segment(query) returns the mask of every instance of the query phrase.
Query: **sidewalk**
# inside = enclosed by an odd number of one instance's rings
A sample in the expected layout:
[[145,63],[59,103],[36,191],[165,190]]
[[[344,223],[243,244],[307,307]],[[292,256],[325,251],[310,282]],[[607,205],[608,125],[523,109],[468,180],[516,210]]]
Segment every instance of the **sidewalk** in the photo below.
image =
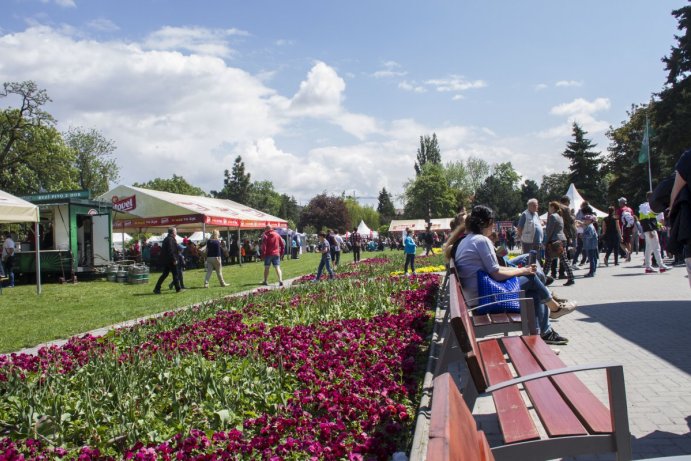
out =
[[[644,274],[643,254],[633,255],[631,263],[621,262],[619,266],[599,267],[594,278],[582,278],[588,268],[576,271],[576,284],[563,288],[563,280],[556,280],[550,287],[558,296],[578,301],[579,307],[576,312],[552,323],[555,329],[570,340],[568,346],[558,346],[562,360],[568,365],[616,362],[624,365],[633,454],[634,459],[691,454],[691,293],[685,267],[676,267],[665,274]],[[605,399],[604,378],[601,372],[581,376],[591,389]],[[492,399],[479,399],[473,412],[477,414],[493,413]],[[614,459],[613,455],[594,457],[580,457],[576,459]],[[489,433],[494,428],[486,427]]]

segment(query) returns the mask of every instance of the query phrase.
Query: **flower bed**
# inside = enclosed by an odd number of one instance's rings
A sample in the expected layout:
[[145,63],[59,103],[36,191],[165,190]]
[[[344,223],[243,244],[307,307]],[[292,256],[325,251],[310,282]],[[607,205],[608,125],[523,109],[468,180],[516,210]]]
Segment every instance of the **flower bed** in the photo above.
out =
[[365,264],[349,278],[327,284],[311,284],[289,290],[275,290],[168,314],[130,328],[114,331],[102,338],[75,338],[64,346],[42,349],[37,356],[16,355],[0,356],[0,431],[0,459],[110,459],[388,459],[393,452],[406,449],[410,436],[430,320],[430,312],[439,282],[439,276],[385,277],[394,262],[387,260]]

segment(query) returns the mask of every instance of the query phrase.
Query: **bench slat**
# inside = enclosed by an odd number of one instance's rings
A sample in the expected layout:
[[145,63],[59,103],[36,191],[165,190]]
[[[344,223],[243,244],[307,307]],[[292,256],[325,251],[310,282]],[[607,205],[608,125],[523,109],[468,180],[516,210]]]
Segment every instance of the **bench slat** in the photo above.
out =
[[[523,383],[547,434],[551,437],[581,435],[588,435],[586,430],[549,378],[544,378]],[[536,360],[531,351],[522,340],[522,338],[514,336],[501,339],[513,365],[519,376],[523,376],[544,371]],[[547,348],[551,354],[555,354],[552,350]]]
[[[503,435],[506,443],[512,443],[530,440],[539,439],[539,433],[527,409],[517,385],[497,391],[492,394]],[[496,384],[511,379],[512,375],[497,340],[489,340],[478,343],[489,385]]]
[[491,322],[495,324],[503,324],[510,323],[510,319],[508,315],[505,313],[498,313],[494,314],[489,314],[491,319]]
[[[590,432],[595,433],[609,433],[613,431],[610,411],[585,385],[578,377],[572,374],[564,374],[551,378],[560,392],[564,396]],[[563,361],[555,354],[551,350],[540,338],[532,337],[524,337],[525,342],[544,369],[554,369],[564,367]]]
[[520,323],[522,322],[522,318],[520,313],[510,313],[508,314],[511,321],[511,322],[516,323]]
[[485,315],[473,315],[472,319],[474,326],[483,326],[490,325],[492,322],[488,314],[483,314]]

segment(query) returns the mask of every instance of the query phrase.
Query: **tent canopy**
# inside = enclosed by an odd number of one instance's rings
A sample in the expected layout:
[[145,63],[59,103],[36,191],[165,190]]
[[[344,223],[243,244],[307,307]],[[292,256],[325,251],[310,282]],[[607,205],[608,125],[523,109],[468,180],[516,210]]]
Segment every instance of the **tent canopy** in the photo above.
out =
[[366,235],[369,236],[372,231],[371,230],[362,219],[357,228],[357,232],[362,235]]
[[422,231],[426,230],[426,222],[422,219],[415,219],[413,220],[392,220],[389,228],[389,232],[404,232],[408,228],[415,232]]
[[100,200],[112,201],[115,218],[113,227],[116,231],[166,227],[174,226],[181,230],[198,230],[202,224],[207,227],[242,229],[259,229],[268,224],[277,227],[287,227],[287,221],[229,200],[177,194],[129,186],[120,185],[100,196]]
[[433,219],[430,219],[431,229],[433,231],[440,231],[451,230],[451,222],[454,218],[437,218]]
[[0,223],[11,223],[34,222],[39,222],[39,210],[38,206],[0,190]]
[[[581,205],[585,200],[578,191],[573,183],[571,183],[565,195],[569,197],[570,201],[570,208],[576,212],[580,209]],[[603,218],[609,214],[596,208],[592,205],[590,205],[594,213],[598,218]],[[543,220],[546,220],[548,213],[545,213],[539,217]]]

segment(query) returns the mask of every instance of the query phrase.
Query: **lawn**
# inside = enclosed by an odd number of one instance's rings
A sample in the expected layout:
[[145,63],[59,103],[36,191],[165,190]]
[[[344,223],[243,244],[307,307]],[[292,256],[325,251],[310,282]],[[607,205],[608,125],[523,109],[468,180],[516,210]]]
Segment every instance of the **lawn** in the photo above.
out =
[[[213,273],[209,289],[203,289],[204,269],[186,270],[184,277],[187,290],[181,293],[168,289],[165,282],[161,295],[155,295],[151,292],[160,273],[152,273],[149,284],[132,285],[108,282],[104,279],[74,284],[45,284],[41,295],[37,297],[34,285],[23,285],[4,289],[0,299],[0,322],[3,326],[3,333],[0,337],[0,353],[10,352],[129,320],[186,306],[256,288],[263,279],[263,264],[257,262],[242,265],[225,266],[223,270],[224,278],[230,287],[221,288],[216,277]],[[286,259],[281,263],[284,279],[289,279],[317,271],[319,255],[308,252],[296,260]],[[363,253],[363,258],[401,253],[396,251]],[[341,270],[345,270],[345,263],[352,262],[352,254],[343,254]],[[275,286],[278,280],[272,267],[268,281]]]

